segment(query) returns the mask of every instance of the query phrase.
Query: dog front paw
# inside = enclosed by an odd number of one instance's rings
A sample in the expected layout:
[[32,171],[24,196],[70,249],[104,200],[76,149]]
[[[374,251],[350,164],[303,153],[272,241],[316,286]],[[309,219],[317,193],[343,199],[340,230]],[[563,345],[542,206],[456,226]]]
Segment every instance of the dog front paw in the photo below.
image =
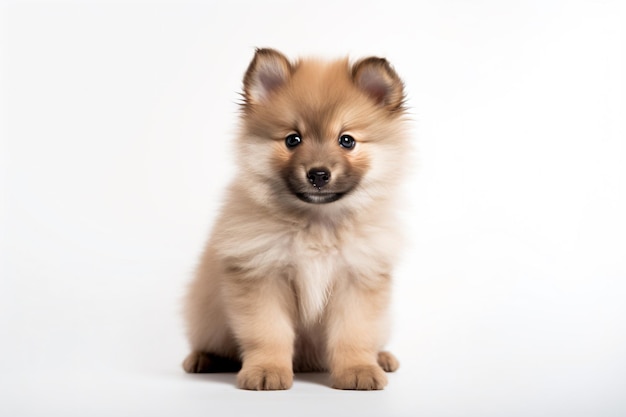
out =
[[237,384],[239,388],[249,390],[285,390],[291,388],[293,381],[293,373],[291,369],[287,368],[267,366],[258,366],[246,367],[244,366],[237,376]]
[[382,390],[387,384],[387,377],[379,365],[361,365],[348,368],[332,374],[332,386],[337,389],[352,390]]

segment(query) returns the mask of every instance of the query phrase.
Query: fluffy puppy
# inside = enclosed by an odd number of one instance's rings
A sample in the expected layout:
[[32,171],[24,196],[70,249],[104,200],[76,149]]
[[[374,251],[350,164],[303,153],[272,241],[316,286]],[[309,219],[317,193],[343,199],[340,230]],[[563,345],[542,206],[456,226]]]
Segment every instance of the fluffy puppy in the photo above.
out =
[[393,355],[382,350],[388,336],[388,311],[392,268],[401,245],[394,212],[396,191],[405,171],[408,144],[404,130],[405,116],[403,83],[386,59],[371,57],[352,63],[347,59],[328,61],[305,59],[293,62],[273,49],[258,49],[244,76],[240,135],[237,139],[238,173],[228,190],[226,200],[202,256],[186,300],[186,320],[191,352],[182,364],[187,373],[239,370],[237,381],[239,388],[257,390],[288,389],[292,384],[294,371],[329,371],[333,388],[377,391],[387,384],[386,372],[397,370],[398,362]]

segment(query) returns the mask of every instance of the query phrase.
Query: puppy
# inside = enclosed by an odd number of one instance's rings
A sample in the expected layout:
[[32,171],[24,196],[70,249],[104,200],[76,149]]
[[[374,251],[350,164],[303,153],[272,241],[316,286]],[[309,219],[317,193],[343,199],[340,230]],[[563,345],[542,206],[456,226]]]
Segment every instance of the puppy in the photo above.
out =
[[392,269],[401,245],[394,212],[397,191],[407,163],[406,117],[403,82],[385,59],[372,57],[352,63],[347,59],[328,61],[305,59],[293,62],[273,49],[258,49],[244,76],[240,133],[236,149],[238,169],[186,297],[186,323],[191,352],[182,364],[186,373],[238,371],[237,386],[252,390],[279,390],[291,388],[294,371],[329,371],[333,388],[379,391],[388,383],[385,373],[397,370],[398,362],[392,354],[382,350],[388,335],[388,311]]

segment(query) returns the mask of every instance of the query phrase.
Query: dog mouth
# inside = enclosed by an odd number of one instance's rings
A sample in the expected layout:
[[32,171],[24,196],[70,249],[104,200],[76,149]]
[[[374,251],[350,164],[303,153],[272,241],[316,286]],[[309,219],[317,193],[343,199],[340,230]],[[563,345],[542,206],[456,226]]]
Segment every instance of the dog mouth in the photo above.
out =
[[332,203],[343,198],[354,190],[358,183],[355,179],[345,175],[341,178],[336,178],[334,183],[326,185],[325,182],[320,184],[316,184],[309,178],[306,183],[295,175],[288,175],[285,181],[289,192],[299,200],[309,204],[320,205]]
[[305,202],[313,204],[325,204],[333,202],[338,200],[343,197],[345,193],[318,192],[317,192],[299,192],[295,193],[296,197]]

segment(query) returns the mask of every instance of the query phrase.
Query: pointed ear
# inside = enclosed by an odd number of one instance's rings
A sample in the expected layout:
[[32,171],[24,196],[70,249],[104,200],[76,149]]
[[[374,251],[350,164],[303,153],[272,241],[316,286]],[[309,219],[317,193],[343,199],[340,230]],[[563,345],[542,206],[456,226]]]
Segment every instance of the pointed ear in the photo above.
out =
[[270,94],[284,84],[290,78],[292,70],[292,66],[285,56],[279,52],[272,49],[257,49],[255,55],[248,68],[244,77],[244,96],[246,104],[257,104],[265,102]]
[[354,64],[352,71],[353,80],[357,86],[372,98],[380,105],[390,110],[400,110],[404,102],[404,98],[403,83],[386,59],[375,57],[370,57],[359,61]]

